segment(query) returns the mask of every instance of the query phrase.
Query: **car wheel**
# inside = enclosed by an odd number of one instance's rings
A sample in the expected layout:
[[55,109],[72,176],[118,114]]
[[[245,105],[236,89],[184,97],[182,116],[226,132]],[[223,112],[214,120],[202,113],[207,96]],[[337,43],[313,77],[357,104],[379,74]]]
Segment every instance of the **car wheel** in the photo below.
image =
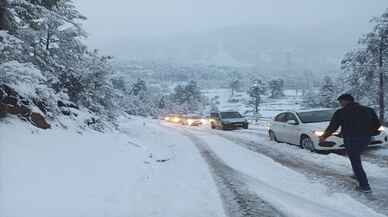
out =
[[271,129],[269,132],[269,137],[271,141],[278,142],[278,141],[275,134]]
[[308,150],[312,151],[310,152],[315,152],[314,142],[313,142],[309,136],[303,135],[305,136],[302,136],[300,144],[301,146],[301,148]]

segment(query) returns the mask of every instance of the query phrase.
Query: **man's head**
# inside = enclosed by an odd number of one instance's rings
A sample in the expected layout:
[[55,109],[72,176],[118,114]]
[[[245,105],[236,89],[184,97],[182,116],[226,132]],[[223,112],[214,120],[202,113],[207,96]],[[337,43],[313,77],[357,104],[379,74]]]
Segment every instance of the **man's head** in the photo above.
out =
[[353,96],[349,94],[344,94],[340,96],[339,96],[337,100],[338,100],[341,106],[341,107],[345,107],[350,104],[353,103],[355,102],[353,101],[355,101]]

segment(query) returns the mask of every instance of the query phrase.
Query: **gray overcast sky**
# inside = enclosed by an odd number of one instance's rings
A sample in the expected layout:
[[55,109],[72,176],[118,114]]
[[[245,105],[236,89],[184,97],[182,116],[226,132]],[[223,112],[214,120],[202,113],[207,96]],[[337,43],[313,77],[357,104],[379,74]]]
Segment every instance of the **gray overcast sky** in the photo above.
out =
[[89,34],[88,43],[94,47],[102,49],[113,41],[117,44],[126,43],[132,40],[144,40],[161,37],[165,37],[174,33],[206,31],[223,27],[250,24],[267,24],[281,26],[334,25],[352,25],[361,32],[367,31],[367,22],[371,17],[380,15],[388,5],[386,0],[111,0],[107,1],[97,0],[76,0],[81,12],[89,18],[84,25]]

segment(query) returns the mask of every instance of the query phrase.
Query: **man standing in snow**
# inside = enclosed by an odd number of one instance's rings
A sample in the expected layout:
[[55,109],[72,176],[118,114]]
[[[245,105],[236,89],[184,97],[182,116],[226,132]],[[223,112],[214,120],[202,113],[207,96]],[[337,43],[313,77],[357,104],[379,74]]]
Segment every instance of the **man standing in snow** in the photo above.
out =
[[363,106],[355,102],[353,97],[349,94],[344,94],[339,97],[338,100],[342,108],[336,111],[328,127],[325,132],[320,138],[320,142],[323,142],[341,127],[341,134],[343,135],[345,147],[351,163],[355,177],[359,183],[357,190],[367,193],[371,193],[371,189],[369,185],[367,176],[363,168],[361,160],[361,154],[371,142],[371,137],[376,134],[381,126],[375,111],[371,108]]

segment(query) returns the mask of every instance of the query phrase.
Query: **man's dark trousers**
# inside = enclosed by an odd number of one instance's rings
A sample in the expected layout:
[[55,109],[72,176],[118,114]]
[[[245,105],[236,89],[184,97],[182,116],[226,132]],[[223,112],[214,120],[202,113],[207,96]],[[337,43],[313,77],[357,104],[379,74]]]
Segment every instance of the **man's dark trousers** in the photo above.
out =
[[344,138],[345,145],[347,153],[351,162],[354,174],[356,177],[359,183],[360,187],[365,188],[369,188],[369,185],[367,176],[363,168],[361,160],[361,156],[362,152],[366,149],[371,141],[371,137],[369,136],[366,136],[362,137],[358,137]]

